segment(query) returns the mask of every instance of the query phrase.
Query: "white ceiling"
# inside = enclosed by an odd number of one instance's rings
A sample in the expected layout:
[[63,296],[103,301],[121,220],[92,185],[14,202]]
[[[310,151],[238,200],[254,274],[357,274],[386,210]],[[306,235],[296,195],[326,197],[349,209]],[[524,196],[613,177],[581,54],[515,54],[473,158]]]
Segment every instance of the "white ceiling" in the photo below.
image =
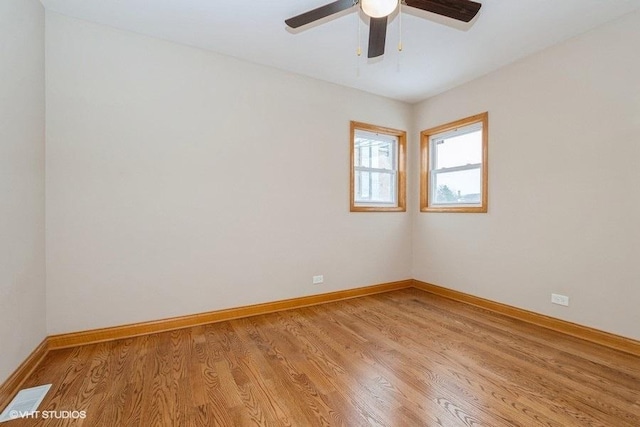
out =
[[[48,10],[106,25],[206,49],[388,97],[413,103],[485,74],[517,59],[581,33],[640,7],[640,0],[480,0],[483,5],[477,17],[469,25],[403,6],[402,23],[403,52],[398,52],[399,15],[393,16],[388,29],[386,55],[370,61],[366,57],[368,30],[367,21],[353,8],[300,31],[290,31],[284,23],[285,19],[325,4],[333,0],[255,0],[251,2],[228,0],[40,0]],[[357,57],[358,19],[361,24],[363,56]]]

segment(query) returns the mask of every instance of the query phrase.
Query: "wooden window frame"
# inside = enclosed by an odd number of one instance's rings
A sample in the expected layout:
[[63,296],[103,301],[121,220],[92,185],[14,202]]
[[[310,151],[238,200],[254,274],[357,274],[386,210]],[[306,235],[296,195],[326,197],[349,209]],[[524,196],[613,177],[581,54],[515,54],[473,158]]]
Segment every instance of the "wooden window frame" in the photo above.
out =
[[[422,131],[420,135],[421,139],[420,156],[420,212],[426,212],[476,213],[486,213],[488,210],[488,135],[489,131],[488,116],[488,111],[480,114],[472,116]],[[477,123],[482,123],[482,147],[481,184],[481,202],[479,206],[469,205],[455,206],[457,205],[442,205],[432,206],[430,199],[431,172],[430,157],[431,151],[430,142],[431,136],[466,126],[471,125]]]
[[[350,125],[350,212],[406,212],[406,139],[407,141],[406,131],[383,127],[351,120]],[[397,162],[396,185],[397,202],[396,206],[370,206],[356,205],[355,198],[355,155],[354,150],[356,130],[360,130],[389,135],[396,137],[398,142],[397,151]]]

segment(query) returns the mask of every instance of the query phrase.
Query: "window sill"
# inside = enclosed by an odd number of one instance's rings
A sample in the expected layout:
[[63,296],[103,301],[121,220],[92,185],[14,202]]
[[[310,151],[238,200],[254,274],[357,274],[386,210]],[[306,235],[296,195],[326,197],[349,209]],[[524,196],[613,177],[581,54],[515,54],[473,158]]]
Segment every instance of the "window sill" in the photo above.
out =
[[349,212],[406,212],[406,207],[393,207],[373,206],[352,206]]
[[487,213],[487,206],[463,206],[459,207],[451,206],[442,206],[440,207],[424,207],[419,210],[422,212],[431,212],[454,213]]

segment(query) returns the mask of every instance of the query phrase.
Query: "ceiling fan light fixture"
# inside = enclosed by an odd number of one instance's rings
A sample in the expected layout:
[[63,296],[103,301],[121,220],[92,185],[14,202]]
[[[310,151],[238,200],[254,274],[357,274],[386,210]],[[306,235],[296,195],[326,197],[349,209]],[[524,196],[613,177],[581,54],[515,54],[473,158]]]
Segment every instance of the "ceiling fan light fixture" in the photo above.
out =
[[[384,54],[389,16],[398,9],[398,16],[402,16],[400,9],[400,1],[408,9],[419,9],[464,22],[470,22],[478,13],[482,4],[472,0],[333,0],[332,2],[285,20],[286,25],[292,28],[298,28],[350,9],[355,9],[355,5],[359,4],[361,11],[369,17],[369,33],[368,58],[375,58]],[[401,18],[398,22],[398,30],[401,35]],[[402,51],[401,37],[397,50]],[[360,30],[358,32],[358,46],[360,41]],[[360,19],[358,19],[358,31],[360,26]],[[360,54],[360,48],[358,48],[358,57]]]
[[398,5],[398,0],[361,0],[360,2],[362,10],[367,15],[372,18],[381,18],[390,15],[395,10]]

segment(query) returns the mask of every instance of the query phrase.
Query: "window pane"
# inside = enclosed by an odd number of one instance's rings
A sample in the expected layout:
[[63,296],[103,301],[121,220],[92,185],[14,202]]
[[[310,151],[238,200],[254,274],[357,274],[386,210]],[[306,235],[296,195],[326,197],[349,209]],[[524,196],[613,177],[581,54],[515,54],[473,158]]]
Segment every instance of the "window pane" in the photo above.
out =
[[378,172],[356,171],[355,176],[355,201],[358,203],[395,203],[395,196],[394,192],[395,186],[395,172]]
[[395,153],[395,149],[397,142],[397,138],[389,135],[379,135],[371,132],[361,131],[357,131],[355,138],[355,147],[354,166],[359,167],[367,167],[379,169],[396,170]]
[[406,212],[406,132],[359,122],[351,121],[350,126],[351,133],[350,154],[352,161],[350,174],[351,178],[350,212]]
[[433,174],[433,185],[431,189],[431,199],[433,204],[477,204],[481,203],[481,168],[475,168],[475,169],[451,172],[441,172]]
[[421,132],[420,170],[422,179],[420,181],[420,212],[446,212],[487,213],[487,190],[488,118],[489,113],[485,112],[434,127]]
[[471,164],[478,164],[482,162],[482,131],[481,129],[470,132],[466,132],[462,128],[457,136],[455,133],[440,139],[436,134],[432,139],[435,143],[434,169],[446,168]]
[[370,198],[370,172],[356,172],[355,181],[356,201],[368,201]]

